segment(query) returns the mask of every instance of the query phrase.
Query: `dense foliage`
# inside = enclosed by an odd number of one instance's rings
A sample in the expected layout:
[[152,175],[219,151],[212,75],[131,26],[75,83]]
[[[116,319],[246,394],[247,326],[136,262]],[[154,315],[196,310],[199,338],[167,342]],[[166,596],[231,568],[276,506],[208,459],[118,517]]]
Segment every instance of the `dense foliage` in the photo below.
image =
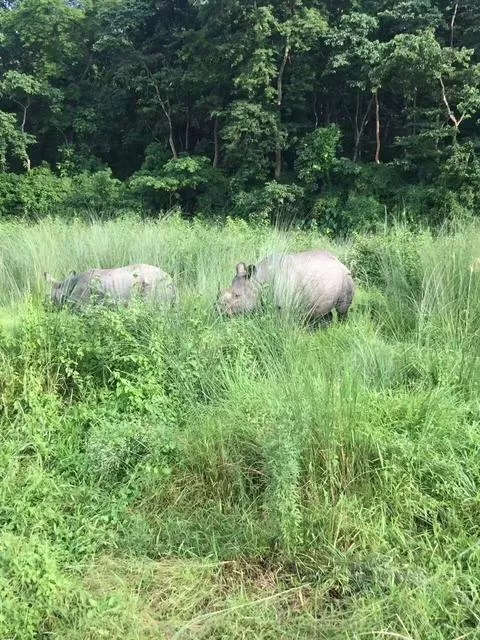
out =
[[[34,225],[8,221],[0,223],[0,607],[0,638],[16,640],[118,640],[226,638],[360,640],[368,637],[440,640],[477,637],[480,606],[480,466],[480,230],[473,225],[447,234],[418,233],[399,228],[377,235],[356,235],[343,244],[329,242],[315,231],[281,232],[236,220],[223,227],[173,218],[145,222],[125,218],[98,224],[46,220]],[[268,311],[248,318],[220,319],[212,310],[217,288],[230,282],[237,259],[254,260],[271,249],[329,247],[355,271],[359,289],[349,321],[314,333]],[[96,264],[103,265],[140,262],[160,264],[174,275],[180,293],[178,306],[166,314],[142,304],[119,310],[88,308],[81,313],[53,312],[43,306],[42,270],[58,275]]]
[[107,190],[106,212],[126,206],[156,211],[180,204],[187,214],[230,212],[235,215],[316,222],[322,229],[335,231],[374,226],[390,215],[408,210],[414,218],[436,223],[452,213],[470,214],[478,210],[480,83],[480,6],[476,0],[3,0],[0,4],[0,186],[0,214],[37,216],[53,210],[73,210],[102,202],[102,188]]

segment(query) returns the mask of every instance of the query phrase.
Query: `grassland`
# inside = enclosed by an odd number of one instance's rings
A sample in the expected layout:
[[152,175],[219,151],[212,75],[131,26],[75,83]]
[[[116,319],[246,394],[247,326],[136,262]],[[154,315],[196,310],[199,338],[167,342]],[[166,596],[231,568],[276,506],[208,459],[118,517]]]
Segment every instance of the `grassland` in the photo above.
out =
[[[351,639],[388,638],[424,640],[480,638],[480,273],[469,267],[480,254],[480,229],[474,225],[435,235],[396,228],[382,235],[355,238],[336,244],[311,232],[282,232],[230,222],[224,228],[172,219],[147,224],[131,219],[89,224],[47,221],[34,225],[0,223],[0,639],[287,638]],[[315,333],[270,313],[227,321],[216,316],[211,305],[219,288],[229,283],[237,260],[253,261],[275,248],[329,247],[353,269],[360,287],[349,322]],[[83,314],[53,313],[43,306],[43,270],[59,276],[73,269],[140,262],[158,264],[174,275],[181,294],[178,306],[167,313],[139,304],[125,310],[86,309]]]

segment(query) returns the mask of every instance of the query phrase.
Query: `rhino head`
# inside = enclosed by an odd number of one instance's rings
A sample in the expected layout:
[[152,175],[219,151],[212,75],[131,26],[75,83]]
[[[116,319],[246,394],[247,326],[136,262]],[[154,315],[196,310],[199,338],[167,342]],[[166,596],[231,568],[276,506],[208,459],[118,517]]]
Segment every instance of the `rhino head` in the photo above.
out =
[[76,271],[72,271],[69,277],[63,281],[57,281],[48,273],[44,271],[44,278],[46,282],[50,284],[50,292],[48,298],[50,303],[56,306],[62,306],[68,297],[71,287],[71,279],[76,276]]
[[236,265],[236,274],[232,282],[231,286],[220,293],[217,299],[217,307],[221,313],[231,316],[254,311],[258,306],[260,294],[260,288],[259,284],[255,279],[256,266],[252,265],[247,266],[242,262]]

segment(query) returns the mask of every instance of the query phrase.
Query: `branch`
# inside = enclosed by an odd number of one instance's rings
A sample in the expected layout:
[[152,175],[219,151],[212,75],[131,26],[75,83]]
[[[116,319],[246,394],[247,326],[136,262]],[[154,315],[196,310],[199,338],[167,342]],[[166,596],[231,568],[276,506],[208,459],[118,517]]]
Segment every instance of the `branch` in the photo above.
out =
[[23,116],[22,120],[21,129],[22,135],[25,135],[25,129],[26,121],[27,117],[28,105],[24,105],[23,108]]
[[[69,141],[66,134],[65,134],[64,130],[59,127],[55,122],[52,122],[54,128],[63,136],[65,143],[65,144],[69,144]],[[73,140],[72,141],[73,143]]]
[[375,102],[376,122],[376,142],[375,163],[380,165],[380,147],[381,143],[380,136],[380,118],[379,109],[378,92],[378,88],[376,88],[373,97]]
[[[279,125],[281,124],[281,111],[283,96],[283,75],[290,51],[290,42],[288,34],[286,37],[284,53],[280,67],[277,80],[277,107],[278,111]],[[282,169],[282,151],[280,143],[277,142],[275,153],[275,172],[274,170],[275,179],[279,179]]]
[[161,96],[159,90],[158,85],[154,79],[152,74],[148,66],[141,56],[138,56],[142,65],[147,73],[148,77],[153,81],[153,86],[159,102],[162,109],[166,117],[169,127],[169,143],[172,153],[174,159],[178,159],[178,153],[177,153],[173,136],[173,131],[171,117],[171,109],[170,104],[168,98],[164,101]]
[[22,102],[15,98],[13,98],[13,102],[15,102],[21,109],[23,113],[22,121],[21,126],[21,131],[22,135],[25,135],[25,129],[27,114],[28,109],[30,105],[29,100],[30,99],[27,99],[27,103],[23,104]]
[[170,104],[168,99],[164,102],[161,97],[159,92],[158,85],[154,81],[154,88],[158,99],[162,109],[167,119],[169,127],[169,142],[174,159],[177,159],[178,157],[173,137],[173,131],[171,117],[171,109]]
[[280,108],[282,104],[283,94],[283,76],[286,64],[289,56],[290,50],[290,43],[289,38],[287,35],[283,58],[280,67],[277,82],[277,107]]
[[455,3],[454,10],[450,25],[450,32],[451,30],[450,37],[450,47],[453,47],[454,31],[454,25],[457,13],[458,7],[459,2],[458,1]]
[[368,117],[374,98],[372,97],[369,102],[368,104],[360,125],[359,133],[362,134],[367,122]]
[[218,167],[220,154],[219,156],[219,135],[218,128],[219,130],[218,116],[216,116],[214,122],[214,153],[213,166],[214,168]]
[[439,80],[441,85],[442,91],[442,98],[447,110],[449,117],[454,124],[455,128],[458,129],[460,124],[463,120],[465,114],[461,116],[460,120],[457,120],[448,102],[446,95],[445,86],[442,78],[440,75]]
[[358,87],[357,89],[356,100],[355,119],[354,123],[355,123],[356,134],[358,134],[358,119],[360,100],[360,93]]

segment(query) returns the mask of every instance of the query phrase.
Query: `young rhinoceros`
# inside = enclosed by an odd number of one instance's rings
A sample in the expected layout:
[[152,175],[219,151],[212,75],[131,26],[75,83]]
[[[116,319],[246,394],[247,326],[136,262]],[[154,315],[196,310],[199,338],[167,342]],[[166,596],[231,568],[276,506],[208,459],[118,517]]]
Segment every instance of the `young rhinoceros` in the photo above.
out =
[[145,264],[138,264],[109,269],[94,269],[78,274],[74,273],[62,281],[54,281],[48,273],[44,274],[45,279],[51,283],[52,287],[50,295],[51,302],[58,307],[66,303],[79,304],[95,300],[102,302],[110,299],[117,302],[127,302],[137,293],[143,298],[172,303],[176,296],[176,290],[172,278],[168,274],[158,267]]
[[321,319],[332,321],[332,309],[336,309],[339,319],[345,319],[354,295],[355,287],[350,271],[333,255],[325,251],[312,250],[293,254],[275,255],[267,257],[255,266],[251,265],[247,267],[244,263],[237,264],[235,277],[231,286],[219,295],[217,302],[219,309],[230,316],[251,312],[257,309],[263,296],[264,285],[269,284],[275,305],[280,309],[291,309],[301,313],[307,321],[315,323]]

